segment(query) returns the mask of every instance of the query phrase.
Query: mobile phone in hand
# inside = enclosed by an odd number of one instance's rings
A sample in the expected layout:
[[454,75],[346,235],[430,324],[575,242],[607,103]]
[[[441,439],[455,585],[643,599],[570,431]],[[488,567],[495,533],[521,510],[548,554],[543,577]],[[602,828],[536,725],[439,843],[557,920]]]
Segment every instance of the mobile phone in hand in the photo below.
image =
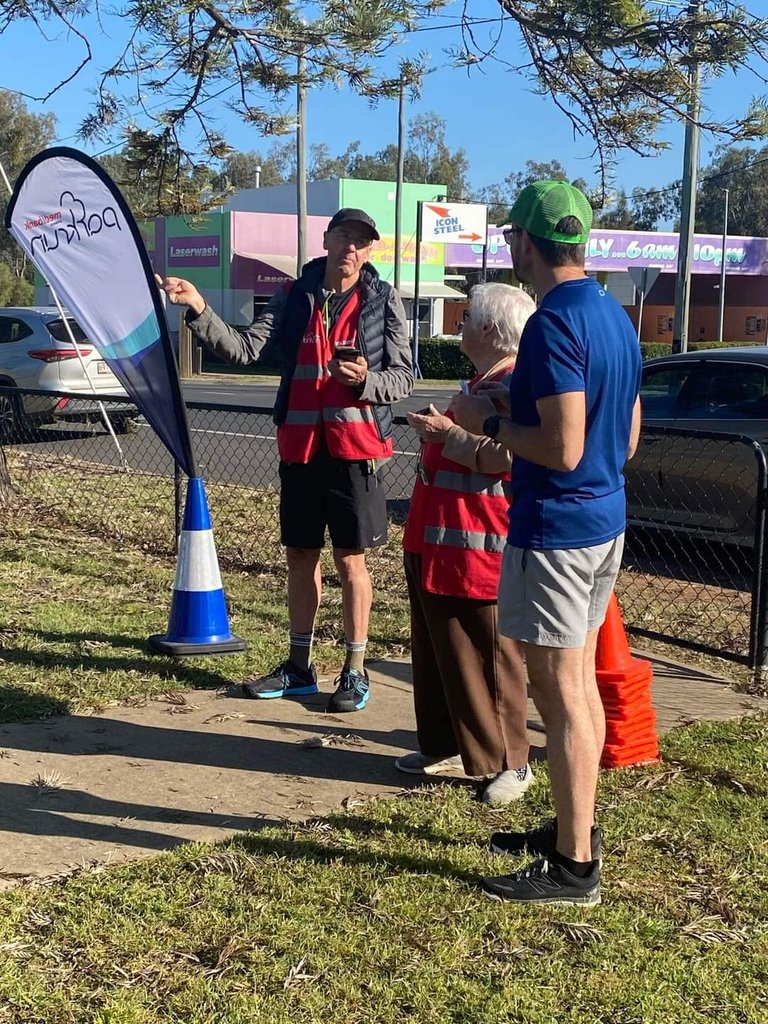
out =
[[334,353],[334,358],[341,360],[355,360],[362,355],[361,351],[357,348],[353,346],[336,346]]

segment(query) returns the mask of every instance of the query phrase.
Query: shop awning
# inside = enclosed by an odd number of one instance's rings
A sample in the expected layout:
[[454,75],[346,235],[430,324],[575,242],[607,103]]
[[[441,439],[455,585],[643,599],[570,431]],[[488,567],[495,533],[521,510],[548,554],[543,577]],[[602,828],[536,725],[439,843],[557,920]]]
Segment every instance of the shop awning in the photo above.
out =
[[[467,301],[467,296],[465,293],[440,282],[420,282],[419,289],[419,294],[421,299],[434,298],[450,299],[462,301]],[[414,296],[414,286],[412,282],[402,283],[399,290],[402,297],[412,299]]]
[[292,256],[235,250],[233,254],[263,265],[264,271],[259,268],[260,273],[268,276],[270,271],[273,276],[277,275],[284,279],[294,280],[296,276],[296,258]]

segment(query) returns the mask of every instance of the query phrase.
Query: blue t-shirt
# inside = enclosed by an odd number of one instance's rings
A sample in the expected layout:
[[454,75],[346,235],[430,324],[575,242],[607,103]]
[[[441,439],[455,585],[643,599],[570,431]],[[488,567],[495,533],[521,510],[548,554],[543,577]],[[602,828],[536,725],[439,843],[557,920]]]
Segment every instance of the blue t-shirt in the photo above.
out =
[[510,380],[511,418],[517,424],[535,426],[540,424],[535,401],[558,394],[584,391],[586,403],[586,433],[584,454],[574,471],[556,471],[515,455],[513,459],[509,541],[513,546],[532,549],[566,549],[598,545],[617,537],[626,527],[626,505],[622,470],[627,458],[633,407],[640,389],[641,355],[635,331],[627,314],[594,278],[565,281],[549,291],[523,330],[516,364]]

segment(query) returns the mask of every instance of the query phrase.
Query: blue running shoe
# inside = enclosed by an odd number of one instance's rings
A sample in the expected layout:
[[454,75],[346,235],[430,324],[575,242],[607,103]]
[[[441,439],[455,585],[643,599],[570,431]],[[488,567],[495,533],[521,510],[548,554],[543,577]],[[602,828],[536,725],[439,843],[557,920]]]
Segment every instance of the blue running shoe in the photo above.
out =
[[369,678],[366,670],[362,673],[353,669],[347,669],[342,671],[339,677],[335,680],[337,688],[329,700],[326,711],[333,713],[344,713],[362,710],[368,702],[370,693],[369,688]]
[[300,669],[289,660],[285,660],[264,676],[244,681],[242,685],[242,691],[245,696],[257,699],[272,699],[281,697],[310,695],[318,692],[317,675],[313,664],[306,670]]

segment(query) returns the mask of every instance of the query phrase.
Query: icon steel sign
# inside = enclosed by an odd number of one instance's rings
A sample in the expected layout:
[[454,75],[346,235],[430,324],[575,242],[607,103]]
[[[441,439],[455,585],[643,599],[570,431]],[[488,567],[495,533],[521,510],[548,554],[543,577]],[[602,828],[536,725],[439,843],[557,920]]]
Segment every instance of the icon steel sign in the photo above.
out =
[[421,207],[422,212],[421,235],[423,241],[466,244],[485,244],[487,233],[487,206],[482,204],[448,203],[432,203],[422,202]]

